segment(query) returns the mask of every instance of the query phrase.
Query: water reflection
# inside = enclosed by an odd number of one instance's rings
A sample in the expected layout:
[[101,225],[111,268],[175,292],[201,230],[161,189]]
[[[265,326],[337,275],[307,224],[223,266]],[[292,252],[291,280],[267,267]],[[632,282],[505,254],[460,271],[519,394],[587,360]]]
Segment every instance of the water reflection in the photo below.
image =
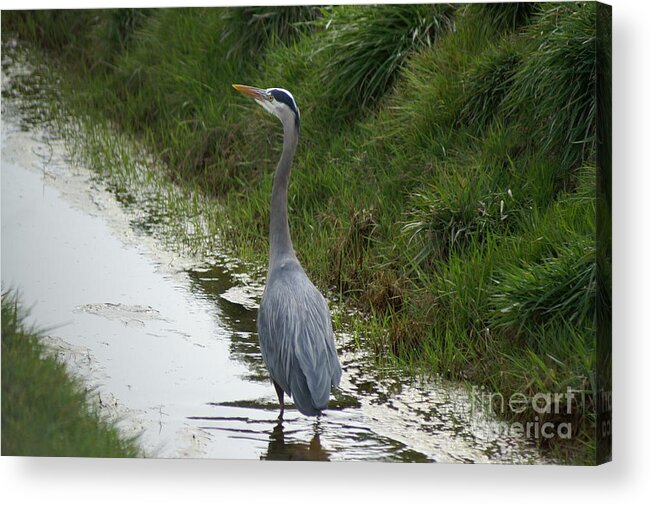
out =
[[226,298],[224,294],[231,291],[237,282],[232,273],[221,265],[192,269],[187,272],[194,291],[201,297],[211,301],[217,309],[219,319],[231,329],[230,352],[233,358],[245,364],[250,373],[245,379],[260,382],[268,382],[268,375],[259,348],[256,330],[256,314],[255,303],[248,299],[235,300]]
[[283,422],[280,419],[270,434],[269,443],[266,453],[260,456],[260,460],[301,461],[330,461],[330,454],[322,446],[320,438],[320,427],[318,419],[314,425],[314,433],[309,443],[292,440],[291,433],[286,433]]

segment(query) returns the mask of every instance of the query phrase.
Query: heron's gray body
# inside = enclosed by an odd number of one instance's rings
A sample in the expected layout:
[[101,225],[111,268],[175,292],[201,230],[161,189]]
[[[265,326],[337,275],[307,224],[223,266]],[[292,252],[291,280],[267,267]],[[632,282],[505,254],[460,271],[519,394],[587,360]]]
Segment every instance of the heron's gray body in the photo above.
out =
[[258,103],[281,120],[284,130],[282,154],[275,173],[271,201],[269,233],[270,252],[268,276],[258,314],[257,326],[262,356],[276,389],[281,407],[281,417],[284,407],[283,393],[290,395],[299,411],[306,415],[319,415],[327,406],[331,388],[338,385],[341,377],[341,368],[336,351],[330,313],[325,299],[309,279],[299,262],[293,248],[288,225],[287,197],[290,172],[298,140],[300,114],[291,93],[281,89],[273,88],[265,90],[235,84],[236,89],[255,98]]
[[325,299],[308,278],[297,260],[290,258],[277,264],[270,270],[258,315],[258,332],[262,355],[270,375],[283,391],[292,397],[298,410],[305,415],[317,415],[327,407],[331,387],[340,384],[341,369],[336,352],[330,315]]

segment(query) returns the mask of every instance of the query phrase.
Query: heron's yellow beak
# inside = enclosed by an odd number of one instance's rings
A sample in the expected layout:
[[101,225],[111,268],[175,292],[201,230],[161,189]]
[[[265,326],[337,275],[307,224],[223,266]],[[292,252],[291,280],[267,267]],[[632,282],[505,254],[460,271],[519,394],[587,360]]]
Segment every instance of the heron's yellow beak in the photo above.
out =
[[260,100],[268,100],[266,91],[261,89],[250,86],[238,84],[231,85],[238,91],[255,99]]

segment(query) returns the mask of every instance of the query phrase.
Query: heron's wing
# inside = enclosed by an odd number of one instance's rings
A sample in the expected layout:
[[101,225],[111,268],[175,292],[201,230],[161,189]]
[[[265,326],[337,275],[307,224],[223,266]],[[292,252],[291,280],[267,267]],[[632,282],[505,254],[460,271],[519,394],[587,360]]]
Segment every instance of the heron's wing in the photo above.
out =
[[301,313],[300,329],[297,335],[297,343],[295,353],[299,365],[305,376],[315,406],[319,408],[326,408],[331,386],[338,384],[341,374],[341,370],[334,346],[334,340],[331,319],[327,304],[321,293],[312,286],[309,296],[304,298],[304,309]]
[[270,274],[260,308],[258,320],[258,328],[262,354],[271,376],[287,393],[292,395],[298,407],[303,403],[305,408],[324,409],[327,404],[331,385],[338,385],[341,375],[341,369],[336,352],[330,316],[326,301],[305,275],[299,265],[298,269],[285,269],[281,275]]

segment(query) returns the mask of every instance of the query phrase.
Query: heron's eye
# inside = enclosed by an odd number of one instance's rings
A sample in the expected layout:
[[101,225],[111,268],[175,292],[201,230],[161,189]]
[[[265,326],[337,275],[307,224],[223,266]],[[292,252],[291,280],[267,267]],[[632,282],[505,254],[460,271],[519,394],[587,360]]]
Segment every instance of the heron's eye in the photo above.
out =
[[272,102],[274,101],[274,96],[270,93],[268,93],[267,96],[269,101]]

